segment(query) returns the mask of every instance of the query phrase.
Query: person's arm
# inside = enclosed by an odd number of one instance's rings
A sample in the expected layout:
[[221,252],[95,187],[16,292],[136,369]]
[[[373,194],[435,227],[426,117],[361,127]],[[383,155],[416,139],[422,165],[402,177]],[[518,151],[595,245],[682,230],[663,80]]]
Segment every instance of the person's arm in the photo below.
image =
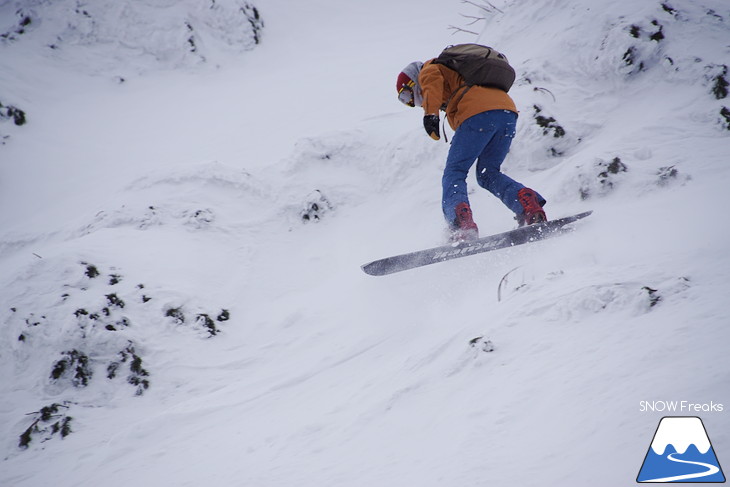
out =
[[430,62],[426,62],[421,70],[419,77],[419,83],[423,98],[422,106],[424,110],[424,127],[429,136],[435,140],[440,140],[439,121],[439,109],[443,103],[444,93],[444,79],[441,71],[438,66]]
[[424,110],[424,115],[438,115],[441,106],[444,100],[444,79],[439,66],[430,62],[426,62],[421,70],[419,77],[419,84],[421,88],[423,99],[422,105]]

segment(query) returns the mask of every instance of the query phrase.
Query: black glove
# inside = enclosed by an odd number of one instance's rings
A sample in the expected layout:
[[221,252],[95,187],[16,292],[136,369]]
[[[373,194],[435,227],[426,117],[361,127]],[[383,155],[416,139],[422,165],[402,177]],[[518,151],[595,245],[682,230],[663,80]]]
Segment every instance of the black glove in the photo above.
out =
[[423,121],[425,130],[430,137],[435,140],[440,140],[440,136],[439,125],[440,120],[438,115],[425,115]]

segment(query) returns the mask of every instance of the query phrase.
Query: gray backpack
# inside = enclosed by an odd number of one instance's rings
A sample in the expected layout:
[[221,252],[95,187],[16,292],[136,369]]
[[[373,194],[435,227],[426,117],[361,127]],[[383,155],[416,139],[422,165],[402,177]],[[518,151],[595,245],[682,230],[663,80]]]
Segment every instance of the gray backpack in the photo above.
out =
[[439,56],[432,61],[436,64],[441,64],[459,73],[464,79],[467,86],[480,86],[493,87],[508,92],[515,80],[516,75],[514,70],[510,65],[506,57],[501,53],[490,47],[472,43],[449,46],[443,50]]

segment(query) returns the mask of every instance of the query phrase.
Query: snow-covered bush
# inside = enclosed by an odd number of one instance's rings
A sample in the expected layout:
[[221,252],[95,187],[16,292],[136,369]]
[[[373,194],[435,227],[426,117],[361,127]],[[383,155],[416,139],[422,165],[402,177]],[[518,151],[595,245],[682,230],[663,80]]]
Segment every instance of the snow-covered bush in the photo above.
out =
[[135,396],[142,396],[151,386],[154,373],[143,357],[148,347],[145,337],[154,329],[169,333],[188,333],[201,337],[212,337],[221,333],[221,324],[231,319],[230,311],[224,308],[216,313],[207,313],[181,296],[175,300],[187,304],[171,306],[151,295],[143,284],[135,284],[117,269],[104,267],[85,261],[72,265],[52,263],[47,266],[42,260],[37,268],[30,269],[17,281],[20,288],[26,287],[36,293],[31,300],[26,300],[21,292],[16,298],[18,304],[11,307],[1,329],[0,357],[12,352],[19,373],[26,376],[27,388],[39,382],[48,395],[64,398],[31,414],[30,424],[20,433],[19,446],[26,449],[36,437],[43,443],[56,436],[62,438],[71,433],[69,411],[76,407],[81,390],[90,390],[87,403],[104,405],[106,393],[99,395],[99,391],[126,391],[130,385]]
[[163,2],[152,0],[97,0],[93,2],[79,2],[75,0],[13,0],[0,6],[0,50],[13,49],[14,45],[25,42],[34,43],[44,48],[47,55],[72,63],[81,69],[92,72],[135,69],[142,71],[189,66],[207,62],[217,63],[218,52],[240,53],[251,49],[261,41],[264,22],[256,6],[246,0],[169,1]]

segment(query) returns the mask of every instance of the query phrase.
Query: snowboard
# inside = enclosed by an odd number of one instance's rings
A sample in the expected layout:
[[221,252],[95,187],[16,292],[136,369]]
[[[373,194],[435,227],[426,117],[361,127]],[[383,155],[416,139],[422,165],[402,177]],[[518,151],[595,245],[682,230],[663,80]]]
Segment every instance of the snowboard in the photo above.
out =
[[365,273],[374,276],[382,276],[449,260],[528,243],[564,233],[571,230],[568,225],[590,215],[593,211],[588,211],[579,214],[522,227],[506,232],[480,238],[472,241],[446,245],[429,249],[393,256],[371,262],[360,266]]

